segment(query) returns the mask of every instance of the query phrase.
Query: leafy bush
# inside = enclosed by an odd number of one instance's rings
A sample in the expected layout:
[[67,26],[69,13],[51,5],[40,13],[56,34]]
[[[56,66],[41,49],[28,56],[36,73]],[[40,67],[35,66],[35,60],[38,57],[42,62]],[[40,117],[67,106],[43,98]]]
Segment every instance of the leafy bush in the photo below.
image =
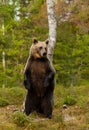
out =
[[31,13],[33,14],[37,14],[39,11],[40,6],[44,3],[44,0],[40,0],[39,2],[39,0],[35,0],[33,4],[35,5],[31,7]]
[[19,126],[25,126],[28,121],[28,119],[26,115],[24,113],[20,112],[15,112],[14,115],[13,113],[11,117],[13,122]]
[[64,100],[64,104],[71,106],[71,105],[75,105],[77,101],[76,100],[74,97],[70,96],[66,96],[66,98]]
[[76,26],[68,22],[65,22],[59,25],[61,26],[58,27],[57,34],[58,36],[55,50],[54,55],[54,65],[57,73],[56,78],[58,83],[63,84],[65,86],[74,86],[82,84],[82,80],[88,80],[89,74],[88,67],[89,69],[89,61],[88,63],[89,55],[89,35],[87,34],[80,35],[78,34],[77,33],[78,30]]
[[1,97],[0,98],[0,107],[3,107],[9,105],[9,102],[5,99]]
[[15,87],[11,88],[3,88],[5,89],[1,88],[0,89],[0,96],[2,100],[4,96],[5,100],[6,98],[9,103],[9,105],[13,105],[14,103],[14,105],[19,104],[19,105],[23,103],[25,95],[25,91],[26,93],[25,89],[23,89],[18,87]]

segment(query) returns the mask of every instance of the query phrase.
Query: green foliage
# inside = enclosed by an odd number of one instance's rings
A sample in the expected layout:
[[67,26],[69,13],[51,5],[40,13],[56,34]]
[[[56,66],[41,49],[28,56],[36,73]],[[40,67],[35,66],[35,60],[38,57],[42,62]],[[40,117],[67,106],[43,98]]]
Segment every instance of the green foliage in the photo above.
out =
[[[61,83],[66,86],[70,86],[79,85],[81,83],[82,79],[82,78],[87,80],[88,74],[89,74],[87,69],[89,66],[88,57],[89,59],[89,52],[88,54],[89,48],[89,35],[87,34],[80,35],[78,34],[77,33],[78,30],[76,26],[71,24],[71,23],[66,22],[62,24],[61,24],[58,29],[58,36],[57,43],[54,56],[54,64],[57,71],[56,79],[57,77],[57,82]],[[85,69],[86,71],[86,72],[84,71]]]
[[21,112],[16,112],[14,113],[13,113],[11,117],[13,122],[19,126],[22,127],[26,125],[28,121],[26,114],[24,114]]
[[[6,99],[7,102],[9,103],[9,105],[15,105],[15,104],[19,104],[19,105],[22,104],[25,96],[25,90],[21,88],[13,87],[12,88],[4,88],[4,89],[2,88],[2,89],[0,88],[0,101],[3,102],[4,99]],[[3,97],[5,98],[3,99]],[[20,104],[19,104],[20,103]]]
[[[8,3],[8,1],[5,1],[5,4],[1,4],[0,7],[0,21],[1,19],[0,26],[0,76],[1,74],[0,81],[0,87],[2,87],[4,83],[7,87],[23,86],[23,75],[24,69],[29,53],[29,49],[31,45],[33,36],[34,37],[36,37],[40,40],[44,40],[48,38],[48,32],[47,17],[46,19],[46,23],[42,22],[44,17],[40,18],[41,10],[41,5],[46,1],[42,0],[37,0],[31,1],[33,0],[26,2],[25,0],[21,1],[16,1],[16,0],[12,2],[12,4]],[[54,54],[54,66],[56,70],[56,79],[57,83],[59,83],[65,86],[72,86],[79,85],[85,82],[87,82],[88,84],[89,70],[89,61],[88,63],[89,55],[89,36],[86,30],[81,33],[79,26],[77,26],[71,22],[67,21],[60,24],[57,28],[57,41]],[[80,13],[80,7],[76,3],[72,6],[71,7],[71,11],[73,12],[78,16],[75,16],[79,18],[84,21],[82,22],[87,22],[89,9],[88,7],[87,7],[84,12],[84,8]],[[6,66],[5,73],[2,64],[2,52],[4,51],[6,55],[5,56]],[[2,25],[4,25],[4,31],[5,35],[4,36],[2,32],[3,32]],[[87,5],[88,1],[82,3]],[[16,19],[18,15],[19,19]],[[74,22],[76,23],[76,19]],[[18,11],[15,10],[17,9]],[[84,28],[87,30],[85,27]],[[45,19],[45,15],[44,18]]]
[[0,107],[3,107],[9,105],[9,103],[7,99],[0,97]]
[[39,0],[41,1],[37,0],[34,0],[33,4],[32,5],[31,9],[30,9],[32,14],[37,14],[39,11],[40,6],[44,3],[44,0]]
[[71,106],[71,105],[75,105],[77,101],[76,100],[73,96],[67,96],[64,100],[64,104]]
[[[16,11],[12,9],[15,9],[15,5],[13,5],[15,4],[11,5],[7,3],[5,4],[1,4],[0,7],[0,18],[4,18],[4,21],[5,25],[9,23],[10,22],[12,22],[10,21],[14,18],[15,12]],[[3,19],[1,19],[1,24],[3,21]]]

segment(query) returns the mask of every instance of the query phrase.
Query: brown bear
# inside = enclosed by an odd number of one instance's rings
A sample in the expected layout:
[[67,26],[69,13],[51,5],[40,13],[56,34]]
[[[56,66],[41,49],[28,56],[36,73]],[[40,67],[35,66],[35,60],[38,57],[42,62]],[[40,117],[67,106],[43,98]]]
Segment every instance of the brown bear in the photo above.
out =
[[49,41],[48,40],[44,42],[39,41],[36,39],[34,39],[30,51],[30,56],[27,63],[24,74],[24,85],[27,90],[27,94],[25,104],[25,108],[24,113],[25,111],[26,115],[29,115],[31,112],[36,111],[45,115],[45,117],[50,118],[52,117],[53,103],[53,95],[55,84],[55,72],[53,67],[52,67],[50,62],[47,57],[47,53],[48,45]]

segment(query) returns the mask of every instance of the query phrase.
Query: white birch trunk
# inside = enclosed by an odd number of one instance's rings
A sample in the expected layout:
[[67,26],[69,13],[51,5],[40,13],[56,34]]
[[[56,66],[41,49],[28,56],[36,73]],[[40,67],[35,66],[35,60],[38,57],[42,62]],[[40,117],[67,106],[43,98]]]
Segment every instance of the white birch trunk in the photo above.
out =
[[54,0],[46,0],[47,8],[48,17],[49,31],[49,42],[48,53],[48,57],[52,64],[53,57],[53,53],[56,41],[56,29],[57,25],[55,11],[55,4]]
[[[5,59],[5,54],[4,50],[2,54],[3,57],[2,61],[3,69],[4,77],[6,73],[5,68],[6,70]],[[6,84],[6,79],[4,79],[3,82],[3,86],[1,87],[5,88]]]
[[2,31],[3,37],[5,34],[5,30],[4,23],[4,19],[3,21],[2,27]]

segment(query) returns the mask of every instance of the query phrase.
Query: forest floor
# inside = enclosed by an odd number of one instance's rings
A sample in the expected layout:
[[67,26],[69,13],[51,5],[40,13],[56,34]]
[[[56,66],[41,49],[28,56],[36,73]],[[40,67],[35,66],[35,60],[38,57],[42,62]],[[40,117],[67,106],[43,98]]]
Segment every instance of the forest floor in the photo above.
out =
[[57,86],[55,89],[54,97],[54,101],[53,118],[51,119],[46,119],[41,115],[35,112],[31,114],[31,115],[27,117],[22,111],[22,106],[26,93],[25,89],[21,88],[8,88],[0,89],[0,130],[89,130],[89,87],[88,85],[84,86],[77,86],[73,88],[66,88],[62,86],[57,85]]

